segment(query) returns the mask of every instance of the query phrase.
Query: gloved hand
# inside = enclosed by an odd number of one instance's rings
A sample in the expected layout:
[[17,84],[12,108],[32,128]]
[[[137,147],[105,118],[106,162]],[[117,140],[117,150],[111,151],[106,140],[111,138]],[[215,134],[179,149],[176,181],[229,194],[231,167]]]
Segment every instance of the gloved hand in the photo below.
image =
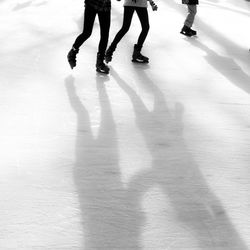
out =
[[149,0],[151,6],[153,11],[157,11],[158,7],[154,2],[153,0]]

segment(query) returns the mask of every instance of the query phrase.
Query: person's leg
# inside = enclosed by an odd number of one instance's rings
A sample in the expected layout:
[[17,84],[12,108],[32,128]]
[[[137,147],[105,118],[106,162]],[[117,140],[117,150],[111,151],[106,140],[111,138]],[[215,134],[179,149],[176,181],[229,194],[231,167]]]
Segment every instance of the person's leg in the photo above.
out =
[[87,4],[85,8],[84,19],[84,24],[82,33],[77,37],[73,45],[73,46],[75,49],[79,49],[82,44],[91,36],[93,28],[95,17],[97,13],[95,9],[88,5]]
[[103,12],[99,12],[98,15],[100,27],[100,40],[98,48],[98,52],[104,57],[108,42],[109,37],[110,23],[110,11],[107,11]]
[[134,45],[134,49],[132,57],[132,62],[143,63],[147,63],[149,62],[149,58],[141,54],[141,50],[148,33],[149,29],[149,21],[147,8],[138,8],[140,7],[136,8],[136,11],[140,21],[142,29],[140,34],[138,38],[137,44]]
[[195,5],[188,5],[190,4],[187,5],[188,9],[188,14],[185,20],[184,25],[180,33],[185,34],[183,35],[189,36],[189,37],[197,34],[197,32],[191,29],[192,26],[194,22],[195,16],[197,12],[197,6]]
[[106,73],[106,75],[109,71],[109,68],[105,65],[103,61],[104,61],[105,52],[107,47],[109,35],[110,25],[110,11],[101,11],[103,12],[98,12],[98,15],[100,27],[100,39],[98,49],[96,64],[96,70],[101,73]]
[[185,25],[190,28],[191,28],[194,22],[195,16],[197,12],[197,6],[195,5],[188,5],[190,4],[187,5],[188,9],[188,14],[184,23],[184,25]]
[[93,29],[94,19],[95,21],[96,12],[93,8],[87,5],[86,4],[84,15],[84,24],[83,31],[76,39],[71,49],[68,53],[67,58],[71,68],[73,69],[76,65],[76,56],[79,51],[80,46],[90,37]]
[[128,31],[130,27],[134,11],[135,10],[134,7],[129,7],[125,6],[124,8],[123,23],[121,28],[116,35],[112,43],[111,44],[112,47],[116,48],[117,45],[123,37]]
[[117,45],[123,37],[128,31],[130,27],[134,11],[135,10],[134,7],[129,7],[125,6],[124,9],[123,19],[123,23],[121,28],[116,35],[114,39],[108,49],[105,56],[105,59],[107,63],[111,61],[112,59],[113,52],[114,52],[117,46]]
[[140,21],[142,29],[138,39],[137,44],[140,47],[142,47],[145,40],[148,34],[149,28],[150,28],[148,14],[147,8],[136,8],[136,11]]

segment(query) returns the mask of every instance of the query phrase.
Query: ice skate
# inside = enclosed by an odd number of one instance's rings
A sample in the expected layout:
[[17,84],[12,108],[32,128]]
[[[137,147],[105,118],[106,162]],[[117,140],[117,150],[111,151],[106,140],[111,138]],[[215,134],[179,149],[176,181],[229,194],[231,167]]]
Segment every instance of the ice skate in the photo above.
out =
[[112,57],[113,55],[114,49],[112,49],[111,45],[107,50],[105,54],[105,62],[108,63],[112,61]]
[[107,74],[108,74],[110,70],[108,66],[103,62],[104,60],[104,56],[103,56],[99,53],[97,53],[96,67],[96,71],[100,73]]
[[73,46],[72,48],[69,52],[67,56],[67,58],[71,68],[72,70],[76,65],[76,55],[79,51],[79,49],[75,49]]
[[193,30],[188,27],[189,26],[184,25],[180,32],[182,34],[189,37],[196,35],[196,31]]
[[132,57],[132,62],[137,63],[149,63],[149,58],[145,56],[140,53],[141,49],[142,48],[137,45],[134,45],[134,49]]
[[193,30],[194,29],[189,28],[193,35],[196,36],[197,35],[197,31]]

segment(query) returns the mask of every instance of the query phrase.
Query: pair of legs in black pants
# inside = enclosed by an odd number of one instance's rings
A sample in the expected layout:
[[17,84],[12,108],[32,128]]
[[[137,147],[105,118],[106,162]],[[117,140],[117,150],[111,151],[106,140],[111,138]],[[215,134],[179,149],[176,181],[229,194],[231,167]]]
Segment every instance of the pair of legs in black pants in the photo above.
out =
[[[101,68],[100,67],[104,69],[104,71],[108,71],[108,67],[103,63],[104,57],[108,42],[110,25],[110,10],[106,11],[98,11],[92,7],[87,4],[86,4],[85,8],[84,17],[84,24],[83,31],[76,39],[71,50],[68,55],[68,59],[70,64],[72,68],[76,66],[76,55],[78,52],[81,45],[91,36],[93,28],[96,15],[98,15],[99,22],[100,28],[100,39],[98,49],[96,66],[97,70]],[[105,73],[107,72],[102,72]]]
[[136,12],[140,21],[142,29],[140,34],[138,38],[137,44],[135,45],[134,56],[135,52],[140,52],[141,49],[147,36],[150,27],[149,25],[149,21],[147,8],[143,7],[137,7],[125,6],[124,8],[123,23],[122,27],[116,35],[109,48],[106,54],[106,61],[108,62],[112,60],[112,56],[117,46],[117,45],[123,37],[128,31],[131,25],[132,19],[134,12]]

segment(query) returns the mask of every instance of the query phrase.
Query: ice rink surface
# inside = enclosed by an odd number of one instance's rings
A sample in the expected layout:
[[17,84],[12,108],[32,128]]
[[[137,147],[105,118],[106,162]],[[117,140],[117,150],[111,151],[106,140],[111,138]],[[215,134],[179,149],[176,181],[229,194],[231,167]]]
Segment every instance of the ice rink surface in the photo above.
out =
[[[179,33],[187,12],[187,7],[174,0],[155,0],[159,8],[155,13],[149,7],[150,31],[142,52],[151,59],[149,65],[140,65],[131,63],[131,53],[140,31],[140,24],[135,14],[130,30],[118,46],[113,59],[109,76],[101,76],[95,72],[95,63],[99,34],[97,18],[91,38],[81,47],[76,68],[72,71],[66,61],[66,56],[74,40],[82,28],[84,6],[82,0],[1,0],[0,5],[1,40],[0,55],[0,113],[1,117],[0,130],[0,250],[212,250],[250,250],[250,51],[250,2],[243,0],[200,0],[194,27],[198,33],[198,37],[186,38]],[[123,3],[113,1],[110,41],[122,24]]]

